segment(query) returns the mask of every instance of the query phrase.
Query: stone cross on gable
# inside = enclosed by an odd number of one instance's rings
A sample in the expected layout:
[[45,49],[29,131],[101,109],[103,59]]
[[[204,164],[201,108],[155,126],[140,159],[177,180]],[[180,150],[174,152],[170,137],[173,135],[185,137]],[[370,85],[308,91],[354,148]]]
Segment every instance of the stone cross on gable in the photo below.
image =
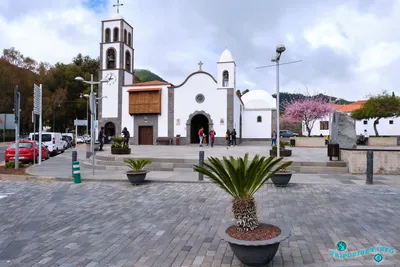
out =
[[199,71],[202,71],[202,65],[205,64],[201,61],[198,63],[199,67]]
[[119,0],[117,0],[117,4],[114,4],[113,7],[117,7],[117,13],[119,13],[119,7],[124,5],[122,4],[121,3],[120,5]]

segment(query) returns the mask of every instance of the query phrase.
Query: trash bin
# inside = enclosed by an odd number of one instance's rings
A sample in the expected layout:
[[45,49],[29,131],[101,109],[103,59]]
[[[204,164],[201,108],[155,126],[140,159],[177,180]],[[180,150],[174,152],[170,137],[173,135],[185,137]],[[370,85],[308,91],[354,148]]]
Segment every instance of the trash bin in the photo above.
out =
[[328,144],[327,146],[328,150],[327,153],[328,151],[328,156],[330,159],[331,162],[332,158],[333,157],[337,157],[340,162],[340,149],[339,144]]
[[291,147],[295,147],[295,139],[290,139],[290,145]]
[[182,136],[178,134],[175,139],[175,142],[177,146],[180,145],[180,136]]

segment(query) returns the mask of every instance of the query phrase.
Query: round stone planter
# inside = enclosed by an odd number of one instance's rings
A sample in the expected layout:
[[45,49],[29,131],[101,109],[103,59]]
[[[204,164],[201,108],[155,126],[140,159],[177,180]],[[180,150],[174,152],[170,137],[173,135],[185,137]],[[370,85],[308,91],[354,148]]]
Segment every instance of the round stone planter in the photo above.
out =
[[233,252],[237,258],[241,261],[243,265],[251,267],[260,267],[267,266],[271,262],[275,255],[279,247],[280,242],[286,240],[290,235],[290,229],[286,225],[280,224],[273,224],[280,228],[281,232],[278,236],[272,239],[267,240],[255,241],[247,241],[243,240],[235,239],[229,236],[226,231],[232,224],[222,224],[218,232],[220,237],[224,240],[228,242]]
[[115,154],[119,155],[124,154],[131,154],[131,148],[111,148],[111,154]]
[[[284,149],[283,151],[281,148],[280,153],[280,157],[290,157],[292,154],[292,150]],[[270,150],[270,156],[277,156],[277,151],[275,150]]]
[[271,177],[271,179],[274,185],[278,187],[286,187],[289,182],[290,181],[292,176],[295,172],[293,171],[288,171],[284,172],[279,172],[275,174],[275,175]]
[[127,177],[133,186],[134,185],[139,185],[143,183],[145,179],[148,172],[148,171],[143,170],[138,172],[134,171],[129,171],[126,173]]

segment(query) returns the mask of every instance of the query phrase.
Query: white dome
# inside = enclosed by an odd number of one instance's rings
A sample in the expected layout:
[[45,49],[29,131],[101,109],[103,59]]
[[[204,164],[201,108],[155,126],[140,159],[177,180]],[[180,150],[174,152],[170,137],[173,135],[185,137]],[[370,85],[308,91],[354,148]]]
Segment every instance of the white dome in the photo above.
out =
[[275,109],[276,107],[276,99],[273,98],[269,93],[264,90],[252,90],[242,96],[242,100],[246,109],[262,109],[271,108]]
[[228,49],[225,49],[223,53],[222,53],[220,58],[219,61],[220,62],[230,62],[234,61],[234,60],[231,53]]

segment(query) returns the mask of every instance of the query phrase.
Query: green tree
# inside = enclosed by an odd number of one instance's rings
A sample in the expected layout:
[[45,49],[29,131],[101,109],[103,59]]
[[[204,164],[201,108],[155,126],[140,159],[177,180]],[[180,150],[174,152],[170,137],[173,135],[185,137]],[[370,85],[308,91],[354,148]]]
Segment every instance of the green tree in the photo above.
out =
[[376,96],[371,96],[367,102],[359,109],[352,112],[351,117],[356,120],[371,119],[375,119],[373,124],[375,133],[376,136],[380,136],[377,129],[377,125],[380,119],[385,118],[397,117],[400,116],[400,98],[393,93],[391,94],[385,91],[381,94]]

